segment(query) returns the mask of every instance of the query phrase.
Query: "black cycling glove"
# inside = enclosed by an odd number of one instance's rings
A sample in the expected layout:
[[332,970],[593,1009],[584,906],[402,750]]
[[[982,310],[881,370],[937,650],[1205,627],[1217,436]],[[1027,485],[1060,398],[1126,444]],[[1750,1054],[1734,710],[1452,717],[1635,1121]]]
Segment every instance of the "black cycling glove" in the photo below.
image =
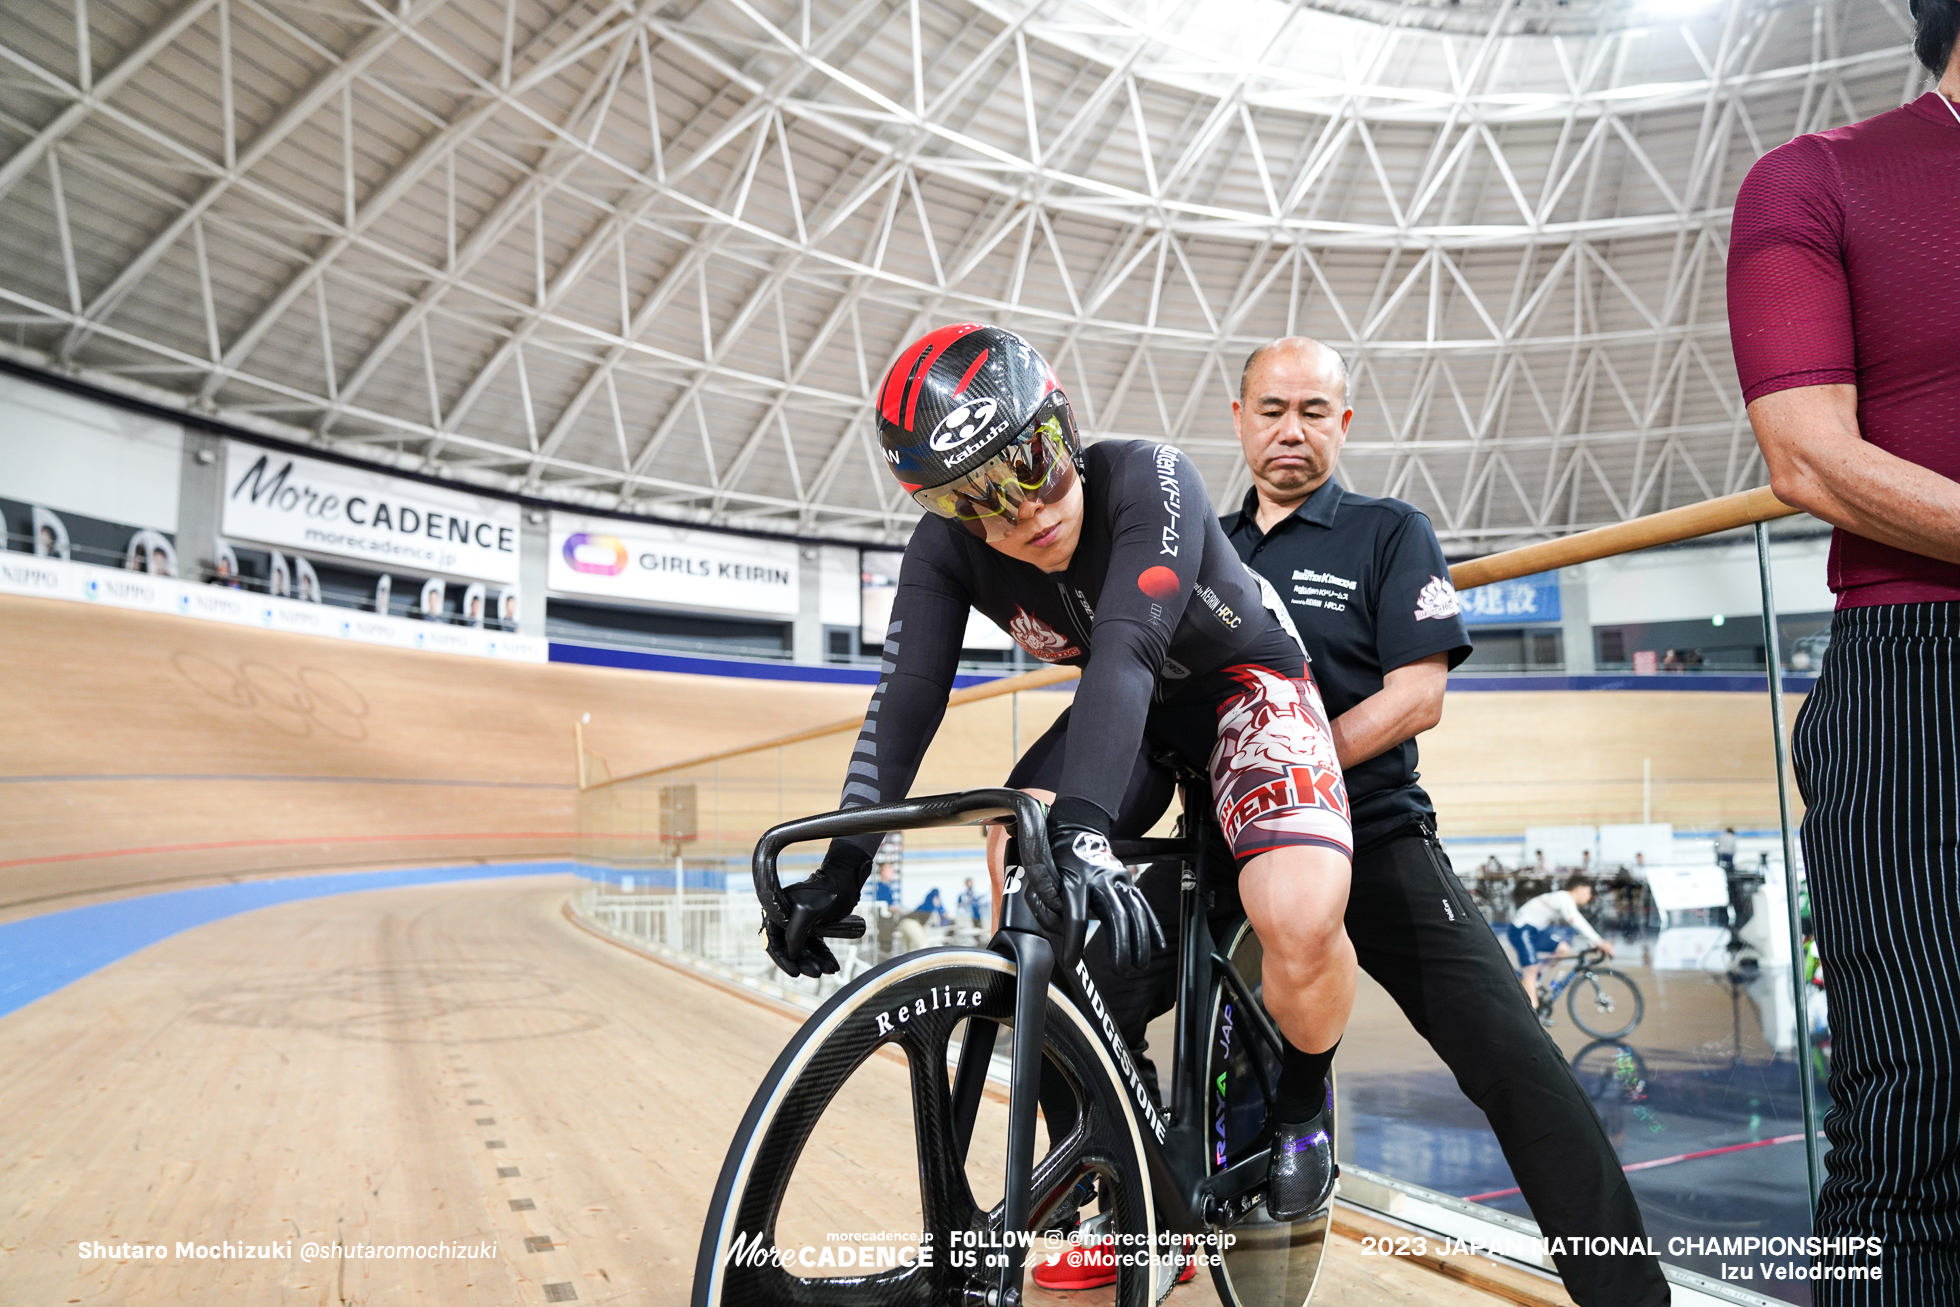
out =
[[[835,925],[853,912],[872,867],[872,854],[842,839],[833,841],[819,869],[809,877],[784,887],[783,894],[788,906],[788,923],[779,926],[765,918],[766,952],[773,962],[789,975],[813,978],[839,971],[839,963],[817,930]],[[863,933],[861,923],[853,935]]]
[[1108,834],[1113,820],[1097,805],[1083,798],[1065,797],[1055,801],[1048,818],[1049,842],[1053,858],[1065,884],[1077,878],[1086,884],[1091,912],[1109,933],[1112,958],[1118,972],[1136,973],[1147,969],[1153,950],[1165,948],[1165,937],[1151,908],[1111,849]]

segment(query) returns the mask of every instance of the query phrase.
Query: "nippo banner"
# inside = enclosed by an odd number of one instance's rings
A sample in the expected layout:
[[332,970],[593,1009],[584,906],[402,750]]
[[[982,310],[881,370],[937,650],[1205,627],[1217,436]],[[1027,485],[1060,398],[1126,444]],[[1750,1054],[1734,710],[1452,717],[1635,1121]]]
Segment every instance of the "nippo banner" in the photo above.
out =
[[140,610],[388,646],[539,663],[549,660],[546,640],[510,633],[383,615],[83,563],[0,551],[0,593],[92,603],[105,607]]
[[670,607],[794,617],[799,609],[799,550],[794,543],[556,512],[552,514],[548,585],[552,592],[647,602]]
[[505,583],[518,581],[520,510],[518,504],[278,452],[229,441],[222,532],[227,537],[359,560],[382,569],[428,572]]

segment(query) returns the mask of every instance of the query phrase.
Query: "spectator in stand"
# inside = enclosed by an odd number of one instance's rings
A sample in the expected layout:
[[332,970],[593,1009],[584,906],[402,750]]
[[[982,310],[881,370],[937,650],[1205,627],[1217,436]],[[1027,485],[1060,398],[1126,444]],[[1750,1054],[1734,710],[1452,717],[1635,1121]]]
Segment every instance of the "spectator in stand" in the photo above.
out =
[[895,910],[901,906],[901,885],[897,866],[891,862],[882,862],[878,867],[877,881],[875,888],[875,901],[878,905]]
[[1801,834],[1821,955],[1830,969],[1832,1046],[1828,1170],[1814,1224],[1819,1237],[1882,1237],[1882,1281],[1833,1278],[1869,1263],[1862,1257],[1819,1257],[1812,1289],[1817,1307],[1873,1303],[1952,1303],[1960,1293],[1960,1030],[1951,1001],[1960,988],[1960,811],[1952,796],[1960,762],[1960,267],[1960,6],[1955,0],[1910,0],[1917,56],[1939,85],[1902,107],[1836,130],[1801,136],[1765,154],[1740,186],[1726,272],[1732,342],[1749,417],[1777,497],[1834,525],[1828,576],[1837,601],[1821,675],[1795,721],[1792,755],[1807,809]]
[[964,887],[956,902],[957,913],[962,923],[969,923],[977,929],[986,924],[988,917],[988,898],[977,892],[973,878],[967,877],[964,883]]
[[936,887],[930,890],[917,908],[900,919],[899,928],[903,943],[902,952],[910,952],[927,947],[927,927],[948,924],[940,891]]
[[1676,673],[1683,670],[1684,663],[1680,653],[1675,649],[1670,648],[1665,653],[1660,665],[1662,672]]
[[1734,874],[1738,840],[1735,829],[1730,825],[1717,837],[1715,843],[1716,858],[1719,865],[1726,874]]

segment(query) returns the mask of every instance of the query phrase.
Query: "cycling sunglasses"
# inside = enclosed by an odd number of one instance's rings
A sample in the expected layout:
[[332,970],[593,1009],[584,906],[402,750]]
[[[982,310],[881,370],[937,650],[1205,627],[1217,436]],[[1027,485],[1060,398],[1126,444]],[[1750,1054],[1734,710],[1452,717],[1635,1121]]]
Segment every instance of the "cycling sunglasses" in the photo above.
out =
[[1064,497],[1075,483],[1075,465],[1066,445],[1060,417],[1052,414],[1036,422],[992,458],[953,482],[934,488],[914,491],[912,496],[925,510],[960,523],[972,535],[992,543],[1010,534],[1018,523],[1020,506],[1031,499],[1050,505]]

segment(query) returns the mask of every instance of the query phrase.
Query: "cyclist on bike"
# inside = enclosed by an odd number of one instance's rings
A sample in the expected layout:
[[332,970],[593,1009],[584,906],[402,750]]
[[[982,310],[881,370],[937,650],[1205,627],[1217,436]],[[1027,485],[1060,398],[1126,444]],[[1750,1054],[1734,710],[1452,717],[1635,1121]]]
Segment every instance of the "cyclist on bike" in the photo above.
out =
[[[1083,668],[1072,707],[1027,753],[1007,781],[1053,803],[1047,829],[1055,867],[1086,884],[1101,930],[1086,955],[1091,969],[1143,970],[1164,940],[1154,912],[1110,850],[1109,840],[1143,834],[1169,803],[1170,775],[1150,758],[1166,750],[1210,776],[1218,819],[1239,868],[1239,896],[1264,949],[1264,1000],[1290,1045],[1282,1066],[1267,1207],[1275,1219],[1293,1220],[1323,1203],[1336,1176],[1326,1118],[1326,1072],[1352,1006],[1357,962],[1343,925],[1352,841],[1345,790],[1323,707],[1298,638],[1271,588],[1237,559],[1192,464],[1174,447],[1135,440],[1079,445],[1068,400],[1045,359],[1014,332],[968,323],[936,330],[906,348],[878,390],[877,414],[884,455],[897,480],[927,512],[907,546],[877,684],[848,770],[844,808],[904,799],[947,705],[969,607],[978,609],[1039,659]],[[816,874],[787,888],[788,924],[770,928],[769,954],[788,973],[816,977],[838,966],[815,928],[840,921],[856,905],[878,838],[835,840]],[[1028,876],[1029,904],[1046,927],[1061,921],[1060,888]]]
[[1537,982],[1544,961],[1571,954],[1571,948],[1552,931],[1554,927],[1565,927],[1581,935],[1590,946],[1612,957],[1615,948],[1595,931],[1581,911],[1594,895],[1594,882],[1583,873],[1576,872],[1569,876],[1563,889],[1539,895],[1515,911],[1506,931],[1518,959],[1525,992],[1534,1004],[1538,1001]]

